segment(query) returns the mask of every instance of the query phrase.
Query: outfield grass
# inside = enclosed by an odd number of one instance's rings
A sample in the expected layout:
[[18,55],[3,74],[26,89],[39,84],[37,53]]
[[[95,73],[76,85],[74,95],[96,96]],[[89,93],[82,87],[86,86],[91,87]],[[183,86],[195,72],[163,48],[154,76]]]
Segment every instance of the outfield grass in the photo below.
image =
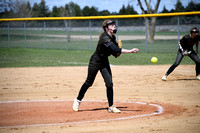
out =
[[[119,31],[118,34],[121,35],[145,35],[145,32],[141,31]],[[46,34],[55,35],[66,35],[66,31],[65,29],[61,31],[51,30],[46,30]],[[174,31],[162,31],[158,32],[155,32],[155,35],[177,35],[178,33]],[[69,30],[70,34],[75,35],[89,35],[90,33],[90,31],[70,31]],[[26,30],[27,34],[32,34],[30,35],[39,34],[43,35],[44,33],[44,31],[42,30]],[[10,30],[10,32],[11,34],[24,35],[24,30]],[[0,30],[0,34],[5,34],[3,35],[7,34],[6,35],[8,34],[8,30]],[[92,35],[98,35],[101,33],[98,31],[92,31]],[[180,32],[180,35],[190,34],[188,32]]]
[[[47,36],[44,40],[44,36],[39,36],[27,35],[26,38],[26,44],[24,35],[11,35],[10,38],[10,47],[13,48],[39,48],[58,49],[80,50],[90,50],[91,46],[93,51],[94,50],[95,50],[98,40],[96,39],[92,39],[92,44],[90,47],[90,40],[88,39],[84,39],[70,40],[68,44],[65,37],[59,38],[61,37],[51,37]],[[177,49],[177,39],[165,40],[155,40],[155,42],[153,43],[148,43],[147,48],[146,45],[146,40],[131,40],[131,37],[130,40],[123,40],[123,48],[129,49],[135,47],[140,49],[140,52],[146,52],[146,48],[149,53],[176,53]],[[2,35],[1,37],[0,35],[0,47],[3,48],[7,48],[9,47],[8,38],[6,35]],[[46,38],[46,42],[45,40]]]
[[[8,40],[7,31],[5,30],[0,32],[0,67],[28,67],[59,66],[78,66],[87,65],[91,56],[96,48],[98,40],[92,39],[92,44],[90,47],[90,40],[85,39],[81,39],[71,40],[68,45],[65,37],[50,36],[46,36],[46,43],[44,40],[44,31],[27,31],[26,42],[25,46],[25,40],[24,31],[14,30],[10,32],[10,48],[8,48]],[[123,48],[127,49],[136,48],[140,50],[137,54],[123,54],[118,58],[110,57],[110,63],[114,65],[152,65],[149,59],[153,56],[158,57],[158,62],[156,65],[168,64],[172,64],[175,60],[178,46],[177,45],[177,39],[165,40],[157,40],[153,43],[148,43],[147,48],[146,45],[146,40],[131,40],[131,37],[130,40],[123,40]],[[62,35],[66,36],[65,31],[46,31],[46,35]],[[144,32],[125,32],[121,31],[119,35],[144,35]],[[176,32],[156,32],[156,34],[161,35],[176,35]],[[180,63],[183,64],[195,64],[187,57]],[[84,32],[71,32],[71,34],[78,35],[89,35],[89,32],[82,31]],[[100,32],[92,32],[93,35],[98,35]],[[148,53],[146,53],[146,47],[147,49]]]
[[[21,48],[0,48],[0,68],[11,67],[40,67],[61,66],[87,66],[91,55],[92,55],[94,51],[91,51],[63,50],[41,49]],[[154,57],[158,57],[158,63],[153,65],[158,65],[171,64],[175,61],[176,55],[175,53],[146,53],[142,53],[138,52],[137,54],[123,54],[118,58],[116,58],[112,56],[109,57],[110,61],[110,64],[115,65],[152,65],[150,61],[151,57],[156,56]],[[195,64],[192,60],[187,57],[182,60],[181,64]]]
[[[22,30],[11,30],[10,33],[10,44],[8,41],[8,35],[7,30],[1,30],[0,33],[0,48],[9,48],[7,47],[16,48],[38,48],[59,49],[80,50],[89,50],[92,46],[92,50],[95,50],[98,40],[93,38],[92,41],[92,45],[91,47],[90,44],[90,40],[88,39],[78,39],[74,40],[72,39],[67,43],[66,35],[66,31],[46,31],[46,37],[44,37],[44,31],[40,30],[37,31],[33,30],[27,30],[26,33],[26,42],[25,40],[24,31]],[[177,50],[177,39],[171,40],[155,40],[155,43],[152,44],[148,43],[147,49],[149,53],[175,53]],[[146,52],[146,40],[131,40],[131,37],[130,40],[123,40],[123,47],[128,49],[129,48],[136,47],[140,49],[140,52]],[[120,30],[119,35],[140,35],[145,36],[145,32],[139,31],[121,31]],[[90,36],[90,32],[82,31],[75,32],[71,31],[69,35],[86,35]],[[177,35],[177,32],[156,32],[156,35]],[[98,35],[101,33],[96,31],[91,33],[93,34],[91,35]],[[184,35],[184,32],[179,33]]]

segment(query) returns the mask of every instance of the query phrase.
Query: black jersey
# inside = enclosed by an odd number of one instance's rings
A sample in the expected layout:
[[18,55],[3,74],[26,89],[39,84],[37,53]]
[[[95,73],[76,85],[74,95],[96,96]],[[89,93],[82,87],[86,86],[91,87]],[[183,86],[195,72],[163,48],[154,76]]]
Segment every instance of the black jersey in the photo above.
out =
[[106,58],[111,55],[115,56],[116,58],[117,56],[117,55],[121,53],[121,48],[118,47],[118,43],[116,42],[116,38],[113,34],[113,37],[111,37],[105,32],[104,32],[100,35],[97,47],[95,53],[99,55],[101,59],[102,58]]
[[189,50],[189,51],[193,50],[193,45],[198,43],[199,40],[200,42],[200,37],[198,34],[196,37],[192,38],[190,38],[190,34],[186,35],[180,40],[180,43],[183,49],[185,50]]

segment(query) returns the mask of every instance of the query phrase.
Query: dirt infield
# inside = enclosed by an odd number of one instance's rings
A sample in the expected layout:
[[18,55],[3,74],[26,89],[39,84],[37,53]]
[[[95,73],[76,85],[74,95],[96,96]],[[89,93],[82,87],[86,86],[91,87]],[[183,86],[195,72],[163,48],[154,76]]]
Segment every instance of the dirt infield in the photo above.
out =
[[[153,66],[113,66],[111,67],[113,75],[114,89],[114,97],[116,106],[120,108],[122,112],[121,114],[111,114],[107,112],[106,91],[103,79],[99,73],[98,74],[93,86],[87,92],[83,102],[81,104],[81,112],[73,112],[71,108],[72,104],[72,100],[76,97],[79,90],[87,75],[87,67],[58,67],[36,68],[1,68],[0,71],[1,75],[0,82],[0,113],[0,133],[19,132],[40,132],[44,133],[57,132],[121,132],[179,132],[200,132],[200,81],[195,80],[195,65],[180,65],[168,78],[167,82],[161,81],[162,75],[166,72],[170,65]],[[158,111],[158,108],[154,106],[149,105],[154,104],[161,106],[164,110],[161,114],[126,119],[116,120],[115,119],[154,113]],[[94,122],[84,122],[80,123],[79,121],[96,121]],[[111,121],[97,121],[100,120],[105,120],[107,119],[111,119]],[[37,125],[35,126],[20,126],[18,125]],[[141,102],[146,104],[136,104]],[[128,102],[120,102],[122,101],[130,101]],[[58,123],[54,125],[51,123]]]

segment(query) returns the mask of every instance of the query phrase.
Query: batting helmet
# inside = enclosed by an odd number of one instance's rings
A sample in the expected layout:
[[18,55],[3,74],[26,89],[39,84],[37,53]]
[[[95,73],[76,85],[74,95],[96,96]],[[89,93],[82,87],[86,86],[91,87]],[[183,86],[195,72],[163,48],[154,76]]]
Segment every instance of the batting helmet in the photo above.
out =
[[195,27],[191,28],[190,32],[191,34],[194,33],[199,33],[199,29]]

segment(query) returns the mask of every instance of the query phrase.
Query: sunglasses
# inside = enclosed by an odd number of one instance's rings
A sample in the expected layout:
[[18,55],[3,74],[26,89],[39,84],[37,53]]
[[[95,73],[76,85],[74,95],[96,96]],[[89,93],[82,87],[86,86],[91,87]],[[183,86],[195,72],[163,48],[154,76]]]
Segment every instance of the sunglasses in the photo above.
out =
[[115,24],[115,21],[109,21],[111,22],[107,22],[106,25]]
[[194,31],[191,32],[193,33],[199,33],[199,31],[198,30],[194,30]]

